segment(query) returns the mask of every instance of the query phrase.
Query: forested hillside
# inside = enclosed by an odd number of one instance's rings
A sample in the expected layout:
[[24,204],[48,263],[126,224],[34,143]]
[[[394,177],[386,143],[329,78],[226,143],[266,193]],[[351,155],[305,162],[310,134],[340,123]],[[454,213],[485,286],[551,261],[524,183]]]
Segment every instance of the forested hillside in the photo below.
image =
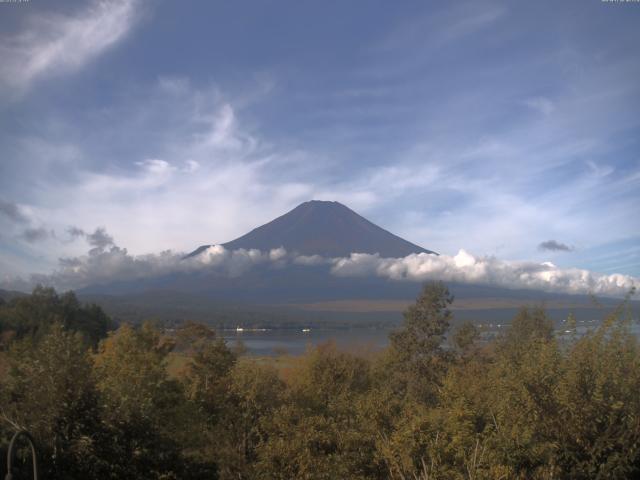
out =
[[[79,304],[72,292],[60,295],[49,289],[36,289],[33,295],[0,302],[0,462],[4,462],[8,440],[16,429],[26,428],[38,441],[44,478],[57,479],[467,479],[638,478],[640,472],[640,352],[637,338],[627,332],[631,319],[624,302],[591,333],[568,341],[554,338],[552,325],[541,308],[524,308],[514,317],[511,329],[491,344],[479,342],[479,331],[470,323],[450,331],[452,298],[444,284],[427,284],[415,303],[405,311],[403,327],[391,335],[389,348],[376,354],[353,354],[328,343],[309,350],[304,356],[281,362],[246,356],[226,345],[208,326],[188,322],[175,332],[165,332],[149,323],[137,328],[127,325],[116,328],[99,307]],[[186,361],[178,368],[174,365],[175,351]],[[570,318],[567,329],[576,332]]]

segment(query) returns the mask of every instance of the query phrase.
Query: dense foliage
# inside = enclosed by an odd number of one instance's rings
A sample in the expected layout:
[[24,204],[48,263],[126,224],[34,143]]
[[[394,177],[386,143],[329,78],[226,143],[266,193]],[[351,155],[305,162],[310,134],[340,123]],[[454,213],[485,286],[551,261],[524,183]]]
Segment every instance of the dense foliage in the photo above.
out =
[[170,334],[147,324],[137,328],[126,325],[108,332],[112,325],[98,307],[79,305],[72,293],[59,296],[51,290],[37,289],[32,296],[0,304],[0,447],[5,448],[14,429],[27,428],[39,442],[46,478],[75,479],[97,478],[128,479],[214,478],[227,479],[623,479],[640,477],[640,353],[637,338],[628,332],[629,322],[624,303],[594,331],[562,342],[554,337],[552,325],[541,308],[522,308],[506,334],[490,344],[480,343],[478,330],[470,323],[451,331],[450,295],[444,284],[428,284],[414,305],[405,312],[405,325],[391,336],[389,348],[376,354],[356,355],[327,344],[311,349],[302,357],[274,360],[244,356],[229,348],[209,327],[189,322]]

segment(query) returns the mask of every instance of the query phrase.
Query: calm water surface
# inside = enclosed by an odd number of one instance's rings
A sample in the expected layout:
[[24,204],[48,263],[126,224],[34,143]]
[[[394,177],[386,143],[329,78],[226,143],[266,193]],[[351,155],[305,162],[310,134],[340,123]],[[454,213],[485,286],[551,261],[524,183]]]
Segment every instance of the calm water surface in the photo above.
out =
[[309,346],[313,346],[329,341],[333,341],[341,348],[368,350],[377,350],[385,347],[388,342],[388,334],[394,327],[387,328],[364,328],[342,329],[311,329],[307,332],[301,329],[274,329],[237,331],[233,330],[225,330],[220,333],[230,346],[240,340],[250,353],[256,355],[273,355],[284,353],[296,355],[304,353]]
[[[266,355],[289,354],[296,355],[304,353],[309,346],[314,346],[329,341],[334,341],[339,347],[351,350],[363,351],[378,350],[384,348],[388,343],[388,334],[396,328],[395,326],[373,328],[369,327],[345,329],[332,328],[322,329],[310,329],[304,332],[302,328],[294,329],[226,330],[220,332],[230,346],[240,340],[250,353],[256,355]],[[510,326],[506,324],[482,324],[483,337],[490,340]],[[577,334],[581,335],[597,327],[598,323],[594,320],[578,323]],[[634,323],[630,329],[633,334],[640,336],[640,324]],[[565,330],[560,323],[556,330],[556,335],[561,336],[566,335]]]

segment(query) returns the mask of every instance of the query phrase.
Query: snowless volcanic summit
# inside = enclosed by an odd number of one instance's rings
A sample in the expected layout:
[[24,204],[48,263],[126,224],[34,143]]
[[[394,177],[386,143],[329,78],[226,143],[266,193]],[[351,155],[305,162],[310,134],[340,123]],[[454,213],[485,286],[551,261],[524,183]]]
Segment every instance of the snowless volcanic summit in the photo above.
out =
[[[328,257],[345,257],[353,253],[363,253],[376,254],[388,258],[399,258],[414,253],[435,253],[403,239],[376,225],[339,202],[313,200],[301,204],[292,210],[268,223],[259,227],[240,237],[222,245],[228,249],[258,249],[263,251],[283,247],[289,252],[305,255],[320,255]],[[196,256],[211,245],[203,245],[187,256]]]

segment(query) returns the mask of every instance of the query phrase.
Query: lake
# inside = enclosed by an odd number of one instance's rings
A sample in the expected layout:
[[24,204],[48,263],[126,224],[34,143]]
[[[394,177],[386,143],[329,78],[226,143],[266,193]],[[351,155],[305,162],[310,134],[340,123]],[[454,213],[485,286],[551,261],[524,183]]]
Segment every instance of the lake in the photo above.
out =
[[[300,355],[310,346],[314,346],[329,341],[334,341],[339,347],[354,351],[369,351],[382,349],[388,345],[388,334],[395,329],[398,325],[390,325],[389,327],[331,328],[262,329],[224,330],[220,332],[230,347],[238,341],[242,342],[250,354],[268,356],[282,354]],[[483,337],[488,340],[498,335],[509,327],[508,323],[479,324]],[[599,320],[578,321],[577,332],[579,336],[599,326]],[[561,321],[556,327],[556,336],[568,336]],[[631,326],[630,331],[640,337],[640,324],[636,322]]]
[[297,355],[304,353],[308,346],[314,346],[329,341],[334,341],[339,347],[360,350],[377,350],[385,347],[388,342],[388,334],[394,328],[368,328],[341,329],[312,329],[304,332],[302,328],[294,329],[264,329],[239,331],[235,330],[222,330],[222,336],[227,342],[231,346],[240,340],[250,353],[256,355],[276,355],[282,353]]

